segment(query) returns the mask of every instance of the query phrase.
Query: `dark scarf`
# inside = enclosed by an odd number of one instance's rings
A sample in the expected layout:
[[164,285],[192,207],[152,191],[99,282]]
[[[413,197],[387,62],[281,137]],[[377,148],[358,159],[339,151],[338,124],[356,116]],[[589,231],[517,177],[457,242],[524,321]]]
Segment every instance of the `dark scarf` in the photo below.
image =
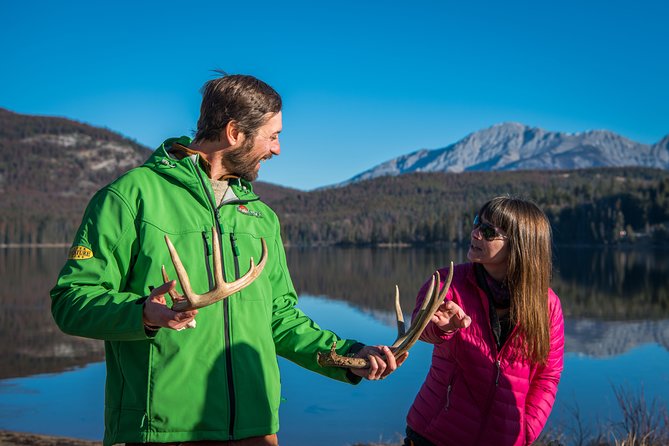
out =
[[510,318],[510,313],[500,319],[497,314],[497,309],[509,309],[511,296],[508,287],[505,283],[497,281],[489,275],[481,264],[476,263],[474,266],[477,283],[481,289],[483,289],[489,300],[489,314],[491,326],[498,350],[502,347],[512,330]]

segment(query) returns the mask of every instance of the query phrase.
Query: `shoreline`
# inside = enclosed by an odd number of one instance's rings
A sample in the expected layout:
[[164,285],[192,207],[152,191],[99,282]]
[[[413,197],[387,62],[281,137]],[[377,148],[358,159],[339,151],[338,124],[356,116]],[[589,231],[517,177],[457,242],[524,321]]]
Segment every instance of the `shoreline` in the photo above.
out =
[[[84,440],[73,438],[19,432],[0,430],[0,446],[101,446],[103,442],[99,441]],[[353,446],[392,446],[396,443],[353,443]]]
[[0,446],[101,446],[103,441],[96,441],[73,438],[30,433],[0,430]]
[[65,243],[33,243],[29,244],[17,243],[0,243],[0,249],[5,249],[28,248],[67,248],[71,246],[71,244]]

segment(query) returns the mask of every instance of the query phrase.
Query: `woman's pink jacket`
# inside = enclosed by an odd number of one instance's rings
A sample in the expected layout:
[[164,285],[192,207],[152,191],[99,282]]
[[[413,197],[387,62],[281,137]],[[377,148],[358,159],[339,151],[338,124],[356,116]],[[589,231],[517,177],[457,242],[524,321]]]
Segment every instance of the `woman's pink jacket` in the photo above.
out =
[[[490,323],[488,299],[484,291],[477,286],[473,264],[456,265],[451,286],[446,298],[457,303],[472,320],[470,327],[446,334],[431,322],[420,339],[434,344],[432,363],[426,379],[414,401],[407,418],[407,423],[412,429],[438,446],[465,445],[529,445],[537,438],[544,426],[553,406],[563,366],[564,334],[564,323],[559,297],[550,289],[548,294],[550,319],[550,351],[546,365],[532,365],[520,355],[520,350],[510,337],[498,353]],[[420,307],[429,286],[429,281],[420,290],[414,315]],[[442,278],[448,275],[448,267],[439,271]]]

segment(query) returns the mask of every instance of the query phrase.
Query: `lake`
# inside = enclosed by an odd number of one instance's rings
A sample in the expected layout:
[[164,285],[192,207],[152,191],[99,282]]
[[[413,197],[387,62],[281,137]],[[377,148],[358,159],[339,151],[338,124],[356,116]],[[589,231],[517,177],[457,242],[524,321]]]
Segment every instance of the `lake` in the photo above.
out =
[[[593,434],[621,418],[613,388],[644,395],[647,403],[665,406],[669,398],[669,261],[666,251],[563,247],[557,249],[553,287],[560,297],[565,314],[566,359],[563,376],[548,428],[567,431],[574,426],[575,413]],[[103,347],[101,342],[62,335],[51,319],[49,293],[68,250],[64,248],[0,249],[1,310],[0,419],[0,429],[100,440],[102,433],[104,381]],[[399,284],[405,313],[411,312],[416,291],[435,269],[451,261],[464,262],[465,251],[458,249],[404,249],[287,249],[288,264],[300,296],[299,306],[325,329],[372,344],[391,343],[395,336],[392,302],[394,284]],[[390,379],[352,386],[326,379],[280,358],[282,393],[280,441],[282,445],[312,445],[318,435],[318,444],[340,446],[363,442],[398,442],[405,427],[405,415],[429,367],[431,347],[421,342],[413,348],[409,359]]]

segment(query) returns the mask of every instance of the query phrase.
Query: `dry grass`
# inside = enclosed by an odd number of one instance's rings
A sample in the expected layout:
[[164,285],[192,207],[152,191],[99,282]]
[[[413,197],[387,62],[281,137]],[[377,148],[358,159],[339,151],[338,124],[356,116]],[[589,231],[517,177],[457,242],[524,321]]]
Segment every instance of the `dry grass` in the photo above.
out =
[[0,446],[100,446],[102,442],[96,442],[70,438],[31,434],[27,433],[12,432],[0,430]]

